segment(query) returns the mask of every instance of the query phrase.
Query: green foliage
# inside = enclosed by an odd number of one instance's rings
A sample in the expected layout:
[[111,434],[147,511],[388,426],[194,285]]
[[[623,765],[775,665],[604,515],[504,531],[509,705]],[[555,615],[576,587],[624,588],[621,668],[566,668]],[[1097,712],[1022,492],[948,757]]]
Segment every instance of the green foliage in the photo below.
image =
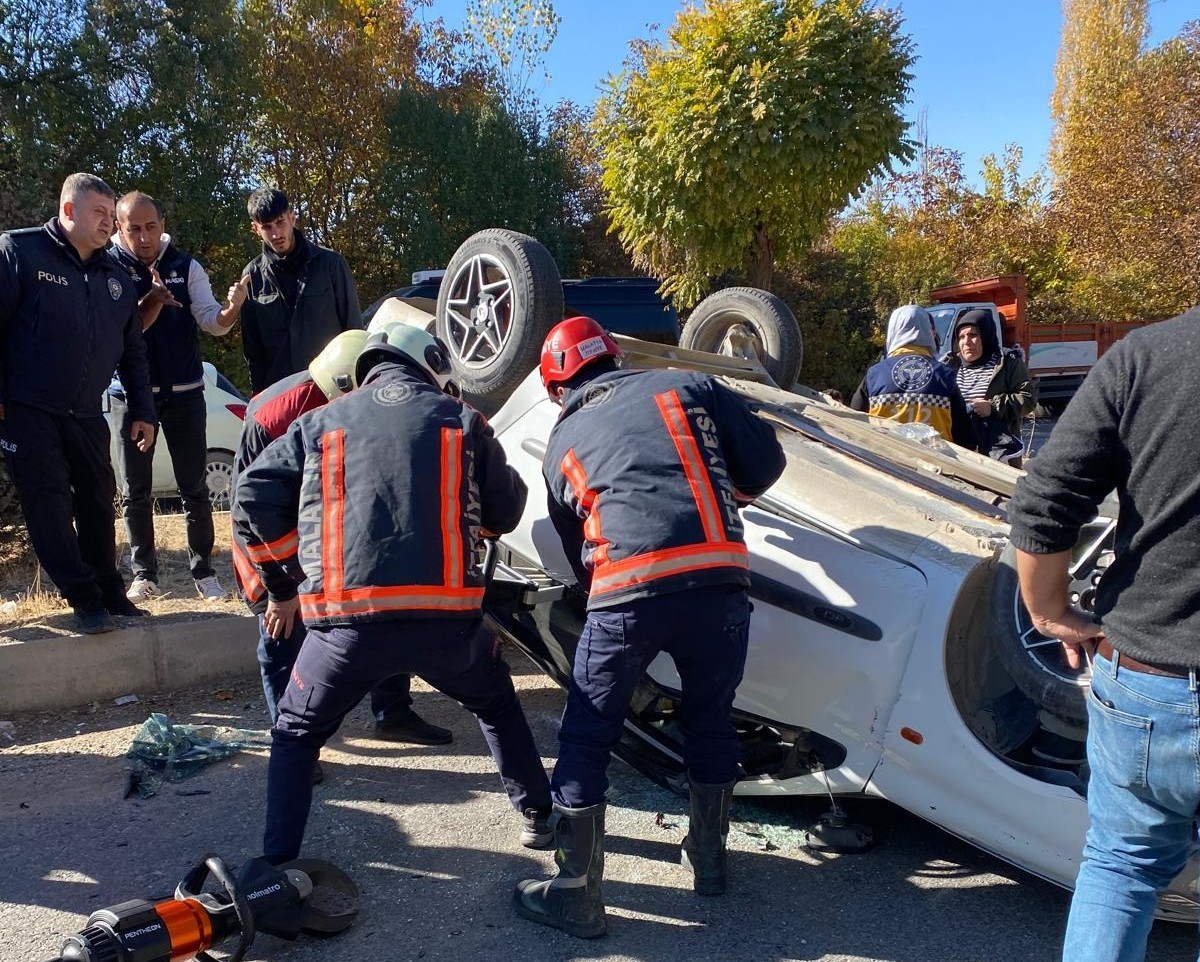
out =
[[910,81],[911,49],[897,15],[861,0],[713,0],[702,10],[690,6],[680,13],[664,45],[640,44],[625,72],[610,80],[598,108],[596,134],[603,148],[603,180],[614,225],[636,265],[663,279],[665,290],[686,306],[707,292],[710,278],[731,270],[743,272],[754,286],[766,286],[775,260],[794,261],[821,235],[829,218],[893,161],[911,157],[901,111]]

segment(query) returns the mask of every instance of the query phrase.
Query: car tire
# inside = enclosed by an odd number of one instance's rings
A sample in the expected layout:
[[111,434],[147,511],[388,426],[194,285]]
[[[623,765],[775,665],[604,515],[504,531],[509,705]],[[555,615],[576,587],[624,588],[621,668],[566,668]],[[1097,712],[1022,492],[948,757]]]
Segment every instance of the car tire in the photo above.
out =
[[205,467],[205,484],[213,510],[229,510],[231,506],[231,496],[234,465],[234,455],[230,452],[222,450],[208,450]]
[[449,262],[438,294],[436,331],[449,347],[455,378],[467,399],[486,413],[494,412],[536,365],[545,334],[563,317],[562,281],[550,252],[531,236],[504,229],[487,229],[472,235],[457,250]]
[[803,343],[800,327],[792,311],[780,298],[761,289],[744,287],[735,287],[718,291],[701,301],[693,310],[683,326],[679,342],[681,347],[721,354],[728,334],[738,329],[754,338],[757,356],[778,386],[788,389],[797,381],[803,358]]
[[1044,710],[1073,724],[1087,725],[1087,695],[1090,685],[1090,668],[1073,669],[1068,666],[1061,644],[1038,633],[1020,596],[1015,564],[1016,550],[1010,543],[1001,554],[994,573],[990,597],[990,627],[993,650],[1019,690]]

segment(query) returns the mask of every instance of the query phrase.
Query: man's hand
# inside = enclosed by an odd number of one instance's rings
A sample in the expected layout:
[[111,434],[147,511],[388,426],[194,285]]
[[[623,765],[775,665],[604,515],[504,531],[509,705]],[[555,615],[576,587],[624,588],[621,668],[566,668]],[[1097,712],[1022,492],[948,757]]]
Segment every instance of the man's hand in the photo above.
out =
[[300,597],[296,596],[289,600],[283,601],[268,600],[267,608],[264,617],[264,625],[271,637],[277,640],[287,638],[292,632],[300,607]]
[[235,284],[230,287],[227,294],[229,306],[235,310],[239,310],[244,303],[248,295],[250,282],[250,274],[245,274]]
[[139,303],[143,306],[149,306],[153,304],[161,306],[182,307],[181,303],[177,301],[162,280],[156,268],[152,267],[150,271],[152,280],[151,288]]
[[149,451],[154,442],[156,428],[153,423],[142,421],[132,421],[130,428],[130,439],[137,443],[137,448],[144,453]]
[[990,402],[986,400],[975,400],[970,402],[971,409],[975,415],[986,418],[992,414],[993,408]]
[[1068,608],[1055,620],[1034,620],[1034,626],[1041,634],[1057,639],[1062,643],[1068,664],[1071,668],[1076,669],[1085,666],[1094,655],[1098,642],[1104,638],[1103,629],[1082,612],[1074,608]]

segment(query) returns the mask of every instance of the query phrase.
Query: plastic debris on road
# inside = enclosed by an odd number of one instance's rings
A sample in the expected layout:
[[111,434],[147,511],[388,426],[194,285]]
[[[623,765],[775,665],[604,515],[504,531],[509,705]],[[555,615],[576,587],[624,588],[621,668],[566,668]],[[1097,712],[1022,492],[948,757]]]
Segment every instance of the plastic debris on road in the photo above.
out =
[[177,782],[192,777],[211,764],[249,749],[270,747],[270,732],[205,725],[172,724],[166,715],[154,712],[142,725],[136,734],[126,755],[128,760],[125,798],[136,792],[143,799],[157,794],[162,781]]

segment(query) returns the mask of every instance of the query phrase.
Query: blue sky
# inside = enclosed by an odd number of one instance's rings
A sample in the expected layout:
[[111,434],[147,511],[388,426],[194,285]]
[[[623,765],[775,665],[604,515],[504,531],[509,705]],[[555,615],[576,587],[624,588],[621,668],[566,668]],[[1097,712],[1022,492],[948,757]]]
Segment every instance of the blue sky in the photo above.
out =
[[[1000,152],[1007,143],[1019,143],[1024,149],[1026,174],[1043,162],[1051,131],[1049,103],[1061,26],[1061,7],[1058,0],[894,0],[888,5],[900,7],[918,55],[907,113],[913,123],[924,108],[929,142],[963,152],[968,174],[976,174],[981,156]],[[660,24],[659,37],[686,3],[673,0],[556,0],[555,8],[562,20],[555,43],[545,61],[550,83],[534,83],[534,89],[545,104],[566,98],[587,106],[595,100],[603,77],[620,69],[631,40],[650,36],[649,24]],[[1200,0],[1150,0],[1151,44],[1176,34],[1188,19],[1200,19]],[[467,0],[438,0],[423,12],[426,17],[441,17],[451,26],[461,26]]]

